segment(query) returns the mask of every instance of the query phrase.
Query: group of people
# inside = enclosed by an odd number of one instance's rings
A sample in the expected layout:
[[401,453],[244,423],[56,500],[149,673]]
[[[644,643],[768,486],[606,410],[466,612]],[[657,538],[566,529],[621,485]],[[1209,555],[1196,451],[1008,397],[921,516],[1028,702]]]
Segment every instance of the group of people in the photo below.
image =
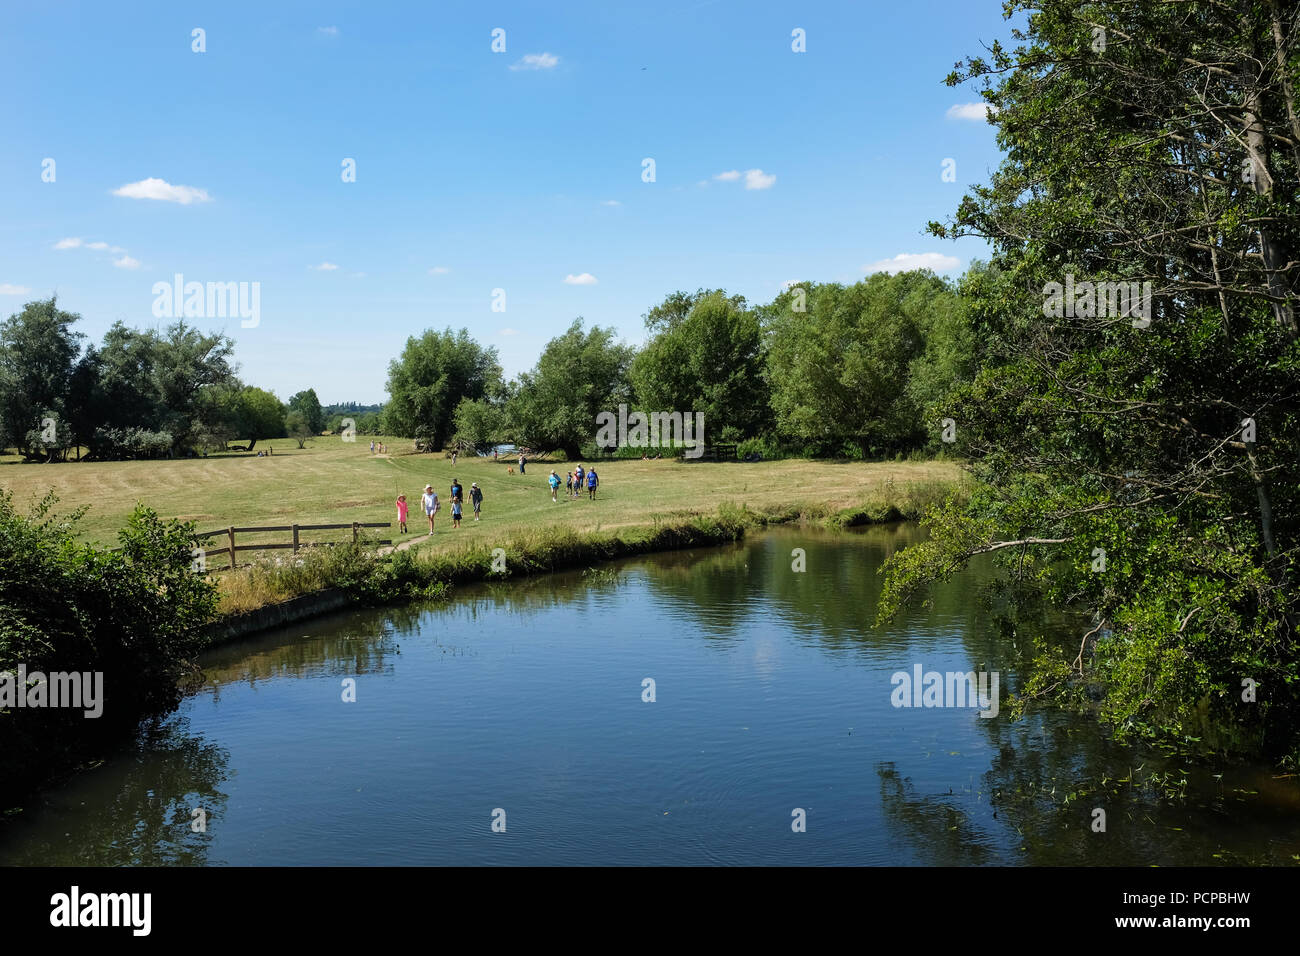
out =
[[[566,497],[576,498],[580,496],[585,483],[589,498],[594,501],[599,483],[599,478],[594,467],[584,471],[583,467],[580,463],[575,470],[568,473],[566,483]],[[552,470],[548,479],[552,492],[552,500],[558,502],[558,491],[560,480],[556,471]]]
[[373,439],[370,443],[370,448],[371,454],[375,454],[376,450],[380,454],[384,454],[386,451],[386,446],[382,441],[377,443]]
[[[432,485],[426,485],[421,500],[421,507],[427,518],[429,527],[428,535],[432,536],[434,532],[436,514],[441,510],[441,502]],[[453,527],[458,528],[463,517],[464,490],[459,480],[454,478],[450,490]],[[469,496],[476,522],[481,520],[481,508],[484,494],[475,481],[470,487]],[[405,494],[400,494],[396,502],[399,529],[401,533],[407,533],[408,506]]]

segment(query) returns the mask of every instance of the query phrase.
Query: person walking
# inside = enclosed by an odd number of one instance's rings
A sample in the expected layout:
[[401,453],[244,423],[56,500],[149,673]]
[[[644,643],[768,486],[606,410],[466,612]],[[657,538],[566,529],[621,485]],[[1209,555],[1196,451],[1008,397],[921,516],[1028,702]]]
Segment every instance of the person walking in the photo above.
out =
[[552,498],[553,502],[558,502],[558,497],[557,497],[560,481],[556,472],[553,469],[548,478],[548,482],[552,491]]
[[400,494],[396,501],[397,513],[397,517],[400,533],[408,533],[407,523],[408,515],[408,506],[405,494]]
[[452,499],[452,508],[453,528],[459,528],[462,515],[462,511],[463,505],[459,497]]
[[483,495],[481,490],[475,482],[471,484],[470,496],[476,522],[480,520],[480,513]]
[[580,462],[574,471],[575,485],[575,490],[574,494],[575,498],[580,496],[583,486],[585,472]]
[[521,453],[518,461],[520,474],[523,475],[525,472],[526,457]]
[[458,456],[458,449],[453,449],[452,460],[453,467],[456,465]]
[[451,494],[452,502],[463,501],[463,489],[458,478],[453,478],[453,481],[451,485]]
[[574,475],[572,471],[568,471],[566,479],[566,498],[572,498],[574,494],[573,488],[574,486]]
[[599,482],[597,474],[594,467],[587,472],[587,484],[590,500],[595,500],[596,496],[596,492]]
[[375,442],[371,439],[370,446],[370,453],[373,455],[375,452]]
[[422,507],[428,519],[429,527],[429,537],[434,534],[435,517],[440,505],[437,494],[433,490],[432,485],[426,485],[424,493],[422,497]]

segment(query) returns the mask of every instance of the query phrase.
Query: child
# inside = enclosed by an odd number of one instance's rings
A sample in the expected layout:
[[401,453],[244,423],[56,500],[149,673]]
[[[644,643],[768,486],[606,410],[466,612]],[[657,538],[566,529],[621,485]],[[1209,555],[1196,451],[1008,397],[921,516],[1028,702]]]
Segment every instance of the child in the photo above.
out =
[[573,490],[574,476],[572,471],[567,473],[566,484],[566,498],[572,498],[574,494]]
[[453,527],[458,529],[462,516],[462,500],[458,497],[454,497],[452,503],[452,509]]
[[397,509],[397,515],[400,533],[408,533],[407,525],[408,507],[405,494],[398,495],[396,503]]
[[472,483],[470,495],[476,521],[480,521],[480,511],[483,498],[482,492],[476,483]]

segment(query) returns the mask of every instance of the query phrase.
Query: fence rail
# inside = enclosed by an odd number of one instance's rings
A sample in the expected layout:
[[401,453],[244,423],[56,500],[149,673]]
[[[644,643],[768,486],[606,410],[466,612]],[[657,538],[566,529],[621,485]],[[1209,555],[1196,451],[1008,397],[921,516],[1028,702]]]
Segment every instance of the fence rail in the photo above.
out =
[[[302,542],[299,532],[327,530],[352,530],[352,540],[355,545],[359,540],[360,530],[364,528],[391,528],[391,522],[351,522],[327,524],[297,524],[274,526],[229,527],[212,531],[195,533],[195,542],[201,542],[220,535],[227,535],[227,545],[217,549],[202,548],[205,571],[207,558],[228,555],[230,570],[237,566],[236,558],[239,552],[274,550],[291,550],[297,552],[303,548],[329,546],[335,542]],[[291,532],[293,538],[288,542],[259,543],[240,545],[236,544],[236,534]],[[389,545],[393,541],[386,539],[375,542],[380,545]]]

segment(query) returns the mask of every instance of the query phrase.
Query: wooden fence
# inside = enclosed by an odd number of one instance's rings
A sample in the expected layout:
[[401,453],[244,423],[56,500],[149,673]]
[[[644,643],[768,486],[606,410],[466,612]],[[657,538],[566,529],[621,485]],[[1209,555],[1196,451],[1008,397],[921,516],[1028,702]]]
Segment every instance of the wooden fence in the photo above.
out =
[[[391,528],[391,522],[352,522],[339,524],[290,525],[253,527],[233,527],[194,534],[197,543],[219,535],[227,535],[227,546],[217,549],[203,548],[204,565],[206,569],[206,559],[223,555],[229,555],[229,568],[236,568],[236,556],[238,552],[289,549],[295,552],[307,547],[331,546],[334,542],[301,542],[299,532],[308,531],[352,529],[352,543],[358,543],[361,528]],[[259,543],[243,545],[236,545],[236,534],[291,531],[291,541],[284,543]],[[390,545],[392,540],[384,539],[373,543],[380,545]]]

